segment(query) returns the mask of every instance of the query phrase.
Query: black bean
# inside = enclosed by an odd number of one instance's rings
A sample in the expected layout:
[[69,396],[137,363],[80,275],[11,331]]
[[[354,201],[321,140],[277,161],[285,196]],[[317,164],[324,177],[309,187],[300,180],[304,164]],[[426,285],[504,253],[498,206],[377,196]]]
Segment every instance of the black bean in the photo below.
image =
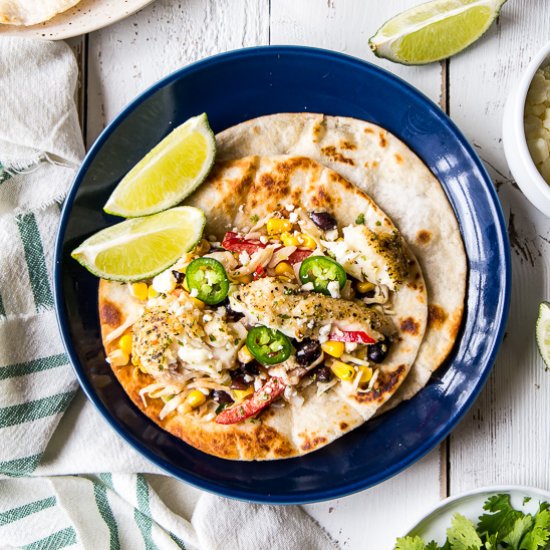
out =
[[232,380],[230,387],[231,389],[246,390],[250,386],[250,382],[247,382],[248,374],[241,369],[237,369],[237,370],[230,372]]
[[329,382],[333,378],[333,374],[330,368],[325,365],[321,365],[313,370],[312,374],[315,380],[319,382]]
[[336,219],[329,213],[325,211],[317,212],[314,211],[309,213],[309,216],[316,226],[325,231],[335,229],[337,225]]
[[296,356],[297,363],[302,366],[306,366],[312,363],[321,356],[321,347],[318,341],[308,338],[294,344],[297,349]]
[[216,402],[223,404],[228,404],[233,402],[233,400],[231,396],[226,392],[218,390],[213,390],[211,396]]
[[367,353],[368,359],[376,363],[381,363],[386,357],[388,355],[390,343],[388,339],[384,339],[384,340],[368,346]]
[[255,360],[252,361],[246,364],[242,365],[242,368],[247,374],[255,376],[260,374],[260,368],[259,370],[260,364]]
[[185,278],[185,274],[181,272],[176,270],[172,270],[172,273],[176,280],[177,284],[183,284]]
[[237,312],[232,309],[228,298],[226,298],[223,302],[219,304],[219,306],[223,306],[226,308],[227,316],[227,320],[233,322],[235,322],[239,320],[244,317],[244,313]]

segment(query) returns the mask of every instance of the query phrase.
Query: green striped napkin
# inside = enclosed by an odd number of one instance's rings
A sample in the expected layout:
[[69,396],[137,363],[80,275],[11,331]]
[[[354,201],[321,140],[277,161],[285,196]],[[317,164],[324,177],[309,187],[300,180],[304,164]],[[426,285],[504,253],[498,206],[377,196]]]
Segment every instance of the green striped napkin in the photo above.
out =
[[51,287],[52,256],[61,203],[84,153],[73,96],[77,80],[77,65],[70,49],[63,43],[0,38],[0,470],[0,547],[34,549],[82,548],[87,549],[222,549],[251,550],[324,549],[336,547],[322,529],[298,507],[257,506],[209,495],[163,475],[116,436],[78,389],[57,331]]

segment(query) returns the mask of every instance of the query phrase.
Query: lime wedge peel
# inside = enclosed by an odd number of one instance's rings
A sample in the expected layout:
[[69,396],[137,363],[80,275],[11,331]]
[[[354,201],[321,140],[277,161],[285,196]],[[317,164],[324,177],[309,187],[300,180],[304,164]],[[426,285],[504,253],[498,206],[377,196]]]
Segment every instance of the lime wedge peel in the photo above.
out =
[[204,113],[188,120],[176,128],[161,141],[134,166],[119,183],[103,208],[107,213],[124,217],[139,217],[160,212],[180,203],[196,189],[208,175],[214,162],[216,151],[215,137],[209,125],[207,115]]
[[445,59],[460,52],[477,40],[487,31],[498,16],[503,5],[508,0],[434,0],[409,9],[388,20],[369,40],[369,45],[376,56],[402,64],[413,65],[425,64]]
[[536,324],[536,339],[539,352],[546,366],[546,370],[550,370],[550,303],[545,301],[540,304],[539,308],[539,312]]
[[150,278],[167,269],[200,241],[206,221],[205,213],[197,208],[184,206],[170,209],[155,215],[127,220],[102,230],[90,237],[72,252],[71,256],[92,273],[101,278],[126,282],[136,281]]

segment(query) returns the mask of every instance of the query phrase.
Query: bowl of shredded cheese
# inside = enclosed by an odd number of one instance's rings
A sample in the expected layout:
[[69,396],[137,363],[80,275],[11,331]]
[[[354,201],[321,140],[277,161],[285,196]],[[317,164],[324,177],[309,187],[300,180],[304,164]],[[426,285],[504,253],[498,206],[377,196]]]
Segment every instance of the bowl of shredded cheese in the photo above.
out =
[[550,218],[550,42],[533,58],[523,75],[510,94],[506,104],[503,121],[503,146],[510,170],[521,190],[533,205]]

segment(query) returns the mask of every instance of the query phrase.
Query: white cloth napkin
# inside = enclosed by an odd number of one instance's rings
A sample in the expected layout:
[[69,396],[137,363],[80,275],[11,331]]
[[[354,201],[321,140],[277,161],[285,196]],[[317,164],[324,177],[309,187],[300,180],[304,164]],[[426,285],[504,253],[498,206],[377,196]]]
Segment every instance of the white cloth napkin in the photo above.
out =
[[326,533],[300,507],[276,507],[231,501],[202,492],[166,476],[119,439],[80,392],[60,340],[55,319],[51,286],[52,256],[61,203],[84,153],[74,100],[78,71],[72,51],[63,43],[41,42],[9,38],[0,38],[0,548],[13,548],[160,549],[168,548],[257,550],[262,548],[311,550],[337,548]]

